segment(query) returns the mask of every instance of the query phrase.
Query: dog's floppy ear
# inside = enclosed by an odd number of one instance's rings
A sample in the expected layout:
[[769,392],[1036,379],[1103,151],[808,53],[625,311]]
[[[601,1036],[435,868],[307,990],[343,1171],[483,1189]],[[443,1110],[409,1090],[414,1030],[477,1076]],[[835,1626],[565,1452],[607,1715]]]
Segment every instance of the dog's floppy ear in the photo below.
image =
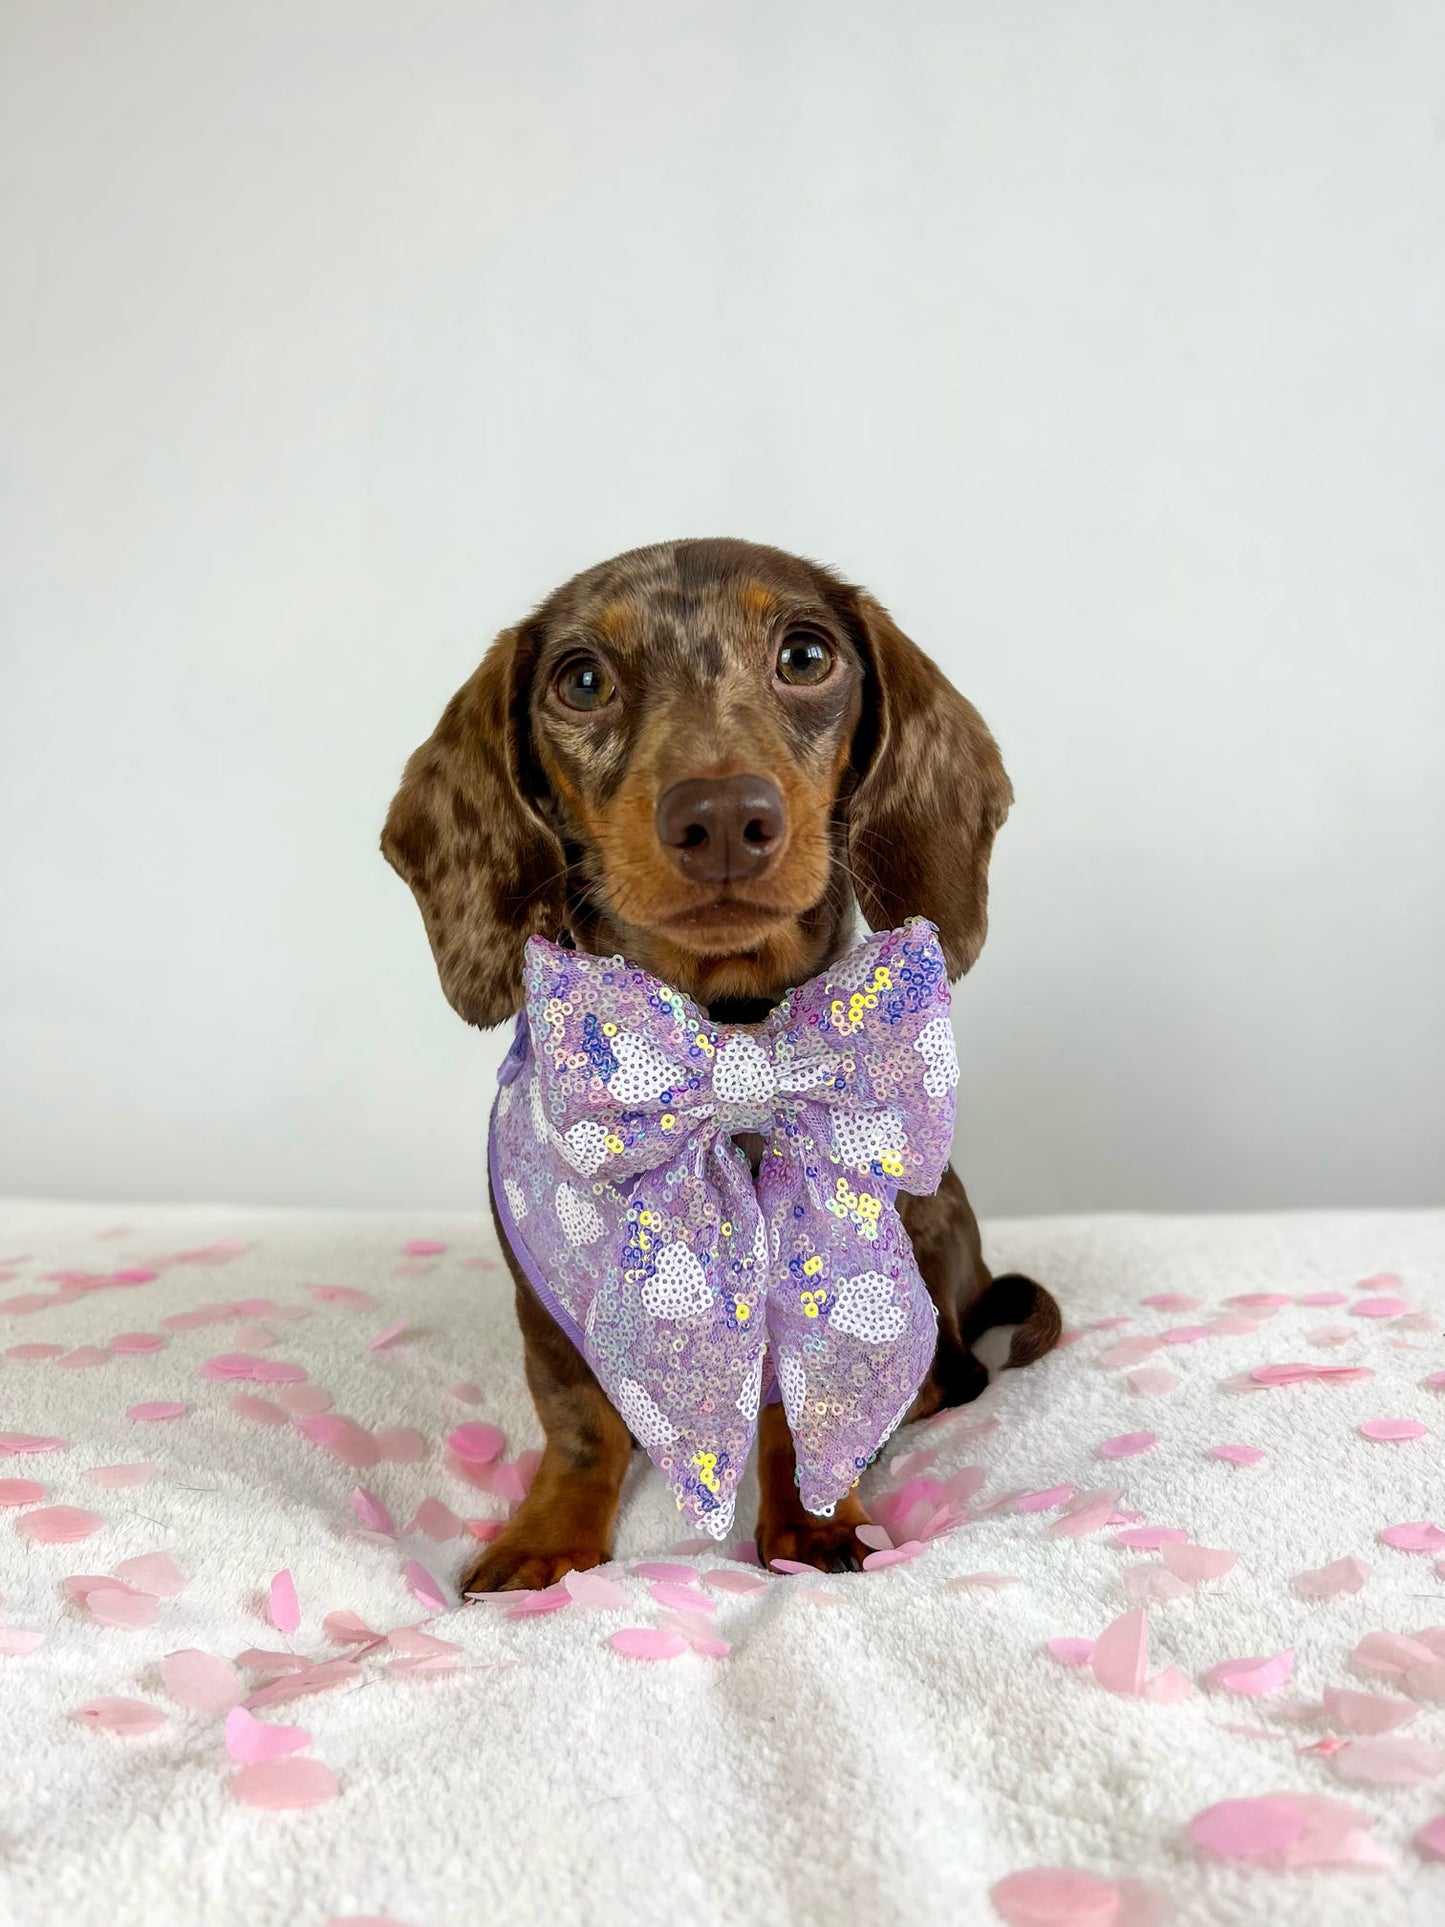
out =
[[855,752],[859,774],[848,808],[849,854],[863,914],[876,929],[894,926],[911,916],[924,915],[937,926],[950,977],[961,976],[976,961],[987,931],[987,875],[992,842],[1012,803],[1012,791],[997,745],[978,712],[870,596],[858,594],[857,605],[864,632],[869,684]]
[[381,851],[417,897],[446,998],[465,1020],[482,1028],[500,1023],[521,1006],[523,945],[531,934],[556,935],[563,919],[565,861],[559,844],[527,797],[523,778],[527,655],[517,630],[500,634],[473,675],[451,699],[431,737],[410,758],[382,834]]

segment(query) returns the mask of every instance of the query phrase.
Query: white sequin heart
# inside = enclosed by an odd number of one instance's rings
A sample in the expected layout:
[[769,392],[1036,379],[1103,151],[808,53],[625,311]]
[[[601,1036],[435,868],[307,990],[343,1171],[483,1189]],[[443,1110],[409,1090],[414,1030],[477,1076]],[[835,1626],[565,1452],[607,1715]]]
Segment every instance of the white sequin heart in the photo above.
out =
[[718,1100],[725,1103],[760,1103],[772,1096],[777,1088],[777,1078],[768,1056],[753,1037],[739,1033],[730,1037],[716,1058],[713,1069],[713,1091]]
[[713,1296],[701,1263],[685,1244],[674,1242],[663,1246],[657,1255],[652,1276],[643,1285],[641,1294],[647,1309],[653,1316],[671,1320],[692,1320],[708,1309]]
[[868,1271],[844,1280],[838,1288],[829,1319],[830,1328],[842,1331],[868,1344],[892,1343],[901,1335],[906,1323],[904,1311],[896,1301],[891,1281],[879,1272]]
[[685,1083],[684,1073],[651,1040],[633,1032],[622,1032],[608,1041],[619,1067],[607,1081],[607,1090],[620,1104],[629,1105],[651,1102],[664,1091]]
[[555,1140],[567,1160],[581,1175],[591,1177],[600,1167],[607,1157],[606,1130],[593,1119],[583,1119],[574,1125],[559,1139]]
[[831,1121],[835,1149],[844,1164],[854,1168],[867,1168],[879,1154],[900,1152],[907,1142],[902,1117],[894,1110],[852,1111],[839,1109],[832,1112]]
[[634,1379],[623,1377],[617,1383],[615,1401],[630,1431],[645,1448],[661,1447],[675,1441],[678,1436],[676,1429],[643,1386]]
[[959,1066],[955,1041],[948,1017],[941,1016],[932,1020],[921,1029],[912,1047],[925,1061],[924,1087],[929,1096],[939,1097],[958,1084]]
[[606,1228],[605,1223],[590,1199],[565,1182],[557,1186],[554,1202],[557,1216],[567,1240],[575,1247],[591,1244],[603,1236]]

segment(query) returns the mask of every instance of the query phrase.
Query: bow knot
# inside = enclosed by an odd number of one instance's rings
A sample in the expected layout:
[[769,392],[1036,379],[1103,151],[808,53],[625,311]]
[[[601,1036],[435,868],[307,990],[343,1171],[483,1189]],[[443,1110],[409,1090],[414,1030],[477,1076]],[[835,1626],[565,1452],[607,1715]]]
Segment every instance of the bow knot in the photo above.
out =
[[[527,947],[525,1019],[535,1066],[527,1087],[530,1143],[517,1143],[511,1121],[522,1106],[498,1107],[504,1151],[532,1173],[550,1158],[557,1173],[534,1186],[550,1214],[545,1225],[521,1227],[535,1260],[550,1239],[549,1280],[565,1302],[583,1303],[586,1355],[631,1428],[666,1473],[683,1507],[707,1533],[724,1536],[753,1437],[766,1365],[771,1365],[794,1437],[802,1500],[811,1511],[830,1512],[905,1413],[932,1359],[937,1319],[894,1205],[894,1191],[932,1192],[946,1167],[957,1077],[946,972],[932,924],[920,920],[867,938],[843,960],[792,992],[760,1026],[723,1025],[649,973],[532,938]],[[734,1136],[761,1133],[765,1145],[756,1179]]]

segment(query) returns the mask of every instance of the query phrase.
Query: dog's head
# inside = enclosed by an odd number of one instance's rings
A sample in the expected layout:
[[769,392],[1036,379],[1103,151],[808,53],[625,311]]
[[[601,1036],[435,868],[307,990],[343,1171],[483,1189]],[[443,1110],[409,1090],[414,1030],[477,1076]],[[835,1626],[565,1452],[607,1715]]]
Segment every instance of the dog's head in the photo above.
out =
[[875,928],[921,914],[937,924],[951,976],[968,970],[985,939],[988,853],[1012,799],[997,747],[979,715],[873,599],[816,564],[738,540],[674,542],[624,554],[573,579],[495,643],[409,762],[382,835],[383,853],[417,896],[447,998],[468,1022],[492,1026],[519,1008],[525,939],[567,933],[588,951],[623,954],[705,1004],[739,1015],[775,1000],[847,947],[854,901]]

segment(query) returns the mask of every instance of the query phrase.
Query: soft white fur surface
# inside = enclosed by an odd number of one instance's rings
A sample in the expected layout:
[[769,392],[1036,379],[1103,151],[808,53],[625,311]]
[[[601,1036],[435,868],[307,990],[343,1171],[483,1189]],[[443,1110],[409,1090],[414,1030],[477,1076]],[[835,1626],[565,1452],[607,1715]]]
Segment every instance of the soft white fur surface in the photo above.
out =
[[[0,1460],[0,1476],[42,1479],[47,1502],[92,1506],[107,1524],[83,1545],[30,1545],[0,1511],[0,1623],[45,1630],[38,1652],[0,1661],[5,1796],[0,1824],[0,1921],[132,1927],[317,1927],[345,1915],[389,1915],[414,1927],[508,1927],[991,1922],[990,1884],[1020,1867],[1074,1866],[1155,1883],[1190,1927],[1422,1927],[1445,1920],[1445,1864],[1426,1865],[1410,1841],[1445,1806],[1445,1783],[1405,1790],[1346,1787],[1323,1756],[1297,1753],[1325,1729],[1207,1688],[1174,1708],[1113,1697],[1042,1650],[1051,1635],[1094,1635],[1127,1606],[1111,1531],[1074,1541],[1048,1537],[1049,1514],[1003,1512],[967,1525],[904,1567],[824,1580],[843,1607],[811,1605],[783,1578],[758,1598],[716,1596],[730,1657],[638,1664],[608,1648],[612,1630],[657,1622],[645,1584],[629,1577],[634,1610],[513,1620],[484,1604],[427,1623],[466,1648],[466,1669],[440,1677],[394,1678],[375,1660],[362,1688],[298,1702],[275,1717],[307,1726],[341,1786],[330,1805],[299,1813],[246,1810],[231,1799],[219,1722],[169,1705],[156,1667],[171,1649],[281,1646],[259,1603],[272,1573],[291,1568],[302,1606],[296,1651],[327,1655],[322,1615],[346,1607],[382,1630],[421,1616],[400,1575],[406,1555],[454,1578],[466,1543],[381,1545],[359,1537],[346,1495],[361,1481],[402,1520],[430,1493],[471,1517],[503,1510],[447,1472],[440,1447],[450,1425],[484,1417],[506,1430],[509,1454],[538,1442],[506,1280],[483,1219],[17,1205],[0,1209],[1,1298],[57,1267],[108,1268],[233,1237],[251,1248],[228,1264],[169,1266],[155,1282],[0,1321],[0,1343],[97,1344],[203,1303],[262,1296],[309,1309],[276,1343],[361,1424],[418,1426],[430,1444],[423,1463],[352,1472],[294,1432],[246,1423],[197,1367],[231,1345],[225,1324],[173,1335],[163,1351],[72,1372],[0,1356],[0,1430],[61,1434],[65,1452]],[[891,1446],[942,1445],[935,1473],[982,1464],[990,1494],[1062,1483],[1123,1486],[1123,1505],[1241,1556],[1231,1575],[1150,1614],[1153,1670],[1173,1663],[1198,1682],[1218,1660],[1295,1649],[1297,1677],[1281,1702],[1352,1682],[1348,1654],[1365,1631],[1445,1622],[1445,1584],[1431,1562],[1378,1544],[1383,1526],[1445,1516],[1445,1397],[1422,1382],[1445,1362],[1445,1212],[1175,1219],[1126,1217],[995,1223],[986,1243],[996,1269],[1026,1269],[1055,1289],[1071,1327],[1118,1314],[1142,1334],[1210,1315],[1143,1309],[1144,1294],[1309,1293],[1396,1271],[1412,1304],[1437,1314],[1430,1332],[1290,1304],[1255,1333],[1216,1337],[1159,1355],[1182,1382],[1164,1397],[1139,1397],[1097,1357],[1119,1334],[1097,1331],[1024,1373],[1004,1375],[954,1421]],[[1199,1808],[1233,1795],[1289,1789],[1339,1793],[1369,1811],[1395,1872],[1277,1875],[1202,1862],[1183,1829]],[[60,1579],[167,1547],[191,1578],[144,1631],[102,1628],[60,1597]],[[619,1557],[664,1556],[682,1530],[659,1479],[637,1454],[623,1511]],[[1297,1358],[1371,1364],[1370,1381],[1231,1395],[1220,1381],[1259,1364]],[[100,1693],[151,1699],[172,1715],[159,1732],[128,1740],[77,1726],[71,1711]],[[1291,1575],[1350,1553],[1375,1568],[1361,1594],[1311,1602],[1291,1592]],[[135,1491],[100,1491],[86,1467],[154,1458],[162,1473]],[[1366,1443],[1356,1427],[1376,1416],[1422,1419],[1431,1435],[1403,1447]],[[374,1312],[332,1310],[304,1290],[319,1282],[362,1287],[378,1301]],[[1161,1437],[1149,1455],[1106,1465],[1099,1441],[1146,1427]],[[128,1421],[131,1403],[172,1397],[193,1408],[169,1425]],[[1265,1462],[1242,1470],[1206,1456],[1222,1440],[1259,1445]],[[1018,1575],[1007,1591],[954,1590],[949,1579],[986,1568]],[[1445,1748],[1445,1706],[1424,1706],[1409,1732]],[[1327,1323],[1349,1328],[1347,1344],[1314,1351],[1305,1334]],[[408,1261],[400,1247],[416,1236],[445,1241],[441,1257]],[[368,1340],[402,1317],[411,1333],[380,1352]],[[448,1395],[459,1379],[482,1388],[475,1408]]]

